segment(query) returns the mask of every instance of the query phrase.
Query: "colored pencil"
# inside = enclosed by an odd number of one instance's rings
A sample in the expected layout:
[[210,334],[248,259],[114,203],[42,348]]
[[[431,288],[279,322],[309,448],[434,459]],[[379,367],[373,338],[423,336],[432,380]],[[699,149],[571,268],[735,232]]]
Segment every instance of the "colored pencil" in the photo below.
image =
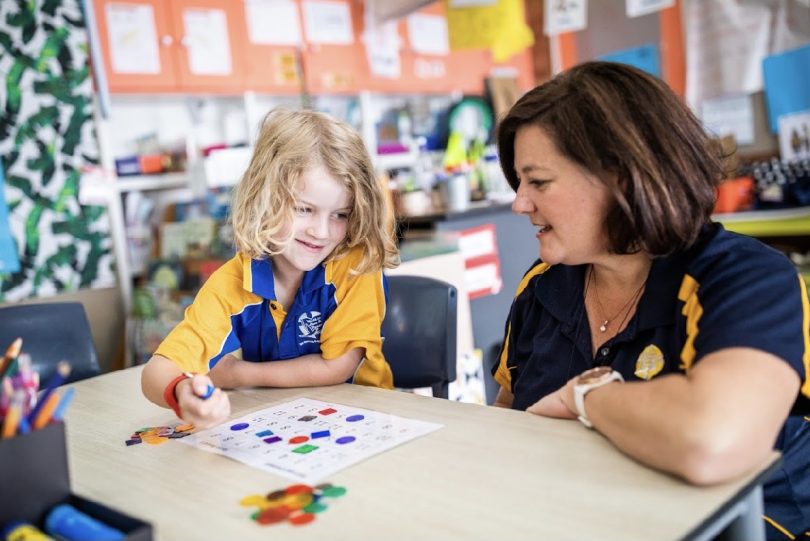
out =
[[14,395],[11,403],[5,417],[2,428],[2,438],[5,439],[13,437],[17,432],[22,415],[22,409],[24,398],[22,391],[17,391]]
[[47,401],[49,397],[57,387],[63,384],[70,373],[71,367],[67,361],[60,361],[57,366],[57,369],[48,382],[46,387],[40,396],[36,405],[28,416],[28,421],[33,424],[34,420],[36,420],[39,412]]
[[[58,393],[52,393],[44,400],[44,405],[38,409],[38,412],[31,422],[31,425],[34,430],[38,430],[44,428],[50,421],[60,401],[60,397]],[[38,404],[43,403],[41,400]]]
[[18,336],[7,349],[4,355],[0,361],[0,380],[5,376],[7,372],[10,372],[12,365],[16,360],[20,353],[23,341]]
[[67,387],[61,396],[59,403],[56,409],[53,413],[52,418],[53,421],[59,421],[63,420],[65,412],[72,401],[76,390],[72,387]]
[[[197,395],[200,399],[207,400],[212,395],[215,390],[215,388],[213,385],[209,384],[206,389],[205,394],[201,395]],[[194,378],[195,374],[188,372],[184,372],[184,375],[190,379]]]

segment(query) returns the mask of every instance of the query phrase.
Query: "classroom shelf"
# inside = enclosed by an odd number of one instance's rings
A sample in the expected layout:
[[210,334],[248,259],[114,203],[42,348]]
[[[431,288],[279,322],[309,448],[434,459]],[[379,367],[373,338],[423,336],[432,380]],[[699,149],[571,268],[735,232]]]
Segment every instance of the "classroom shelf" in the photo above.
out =
[[144,175],[119,177],[116,183],[116,188],[120,193],[124,193],[134,191],[141,191],[160,190],[190,187],[190,182],[189,175],[184,171],[179,173],[168,173],[152,175]]
[[713,215],[714,220],[723,224],[726,229],[739,233],[757,237],[797,236],[810,235],[810,206],[790,209],[766,210]]

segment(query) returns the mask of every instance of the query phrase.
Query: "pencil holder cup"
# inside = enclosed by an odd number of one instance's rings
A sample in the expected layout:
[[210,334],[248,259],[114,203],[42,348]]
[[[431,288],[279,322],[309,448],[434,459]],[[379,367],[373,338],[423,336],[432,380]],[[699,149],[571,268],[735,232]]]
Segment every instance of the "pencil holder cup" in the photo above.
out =
[[126,541],[152,541],[152,528],[149,524],[118,512],[101,504],[71,493],[64,422],[57,422],[26,434],[0,440],[0,526],[18,521],[32,524],[42,529],[46,515],[55,505],[67,503],[84,513],[124,533]]

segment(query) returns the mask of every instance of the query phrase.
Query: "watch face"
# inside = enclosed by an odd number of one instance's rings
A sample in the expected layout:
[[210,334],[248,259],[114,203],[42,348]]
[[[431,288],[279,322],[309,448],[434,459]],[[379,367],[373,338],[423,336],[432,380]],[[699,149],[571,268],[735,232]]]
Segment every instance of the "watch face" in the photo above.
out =
[[613,370],[610,366],[600,366],[583,372],[576,381],[578,385],[597,383],[609,377]]

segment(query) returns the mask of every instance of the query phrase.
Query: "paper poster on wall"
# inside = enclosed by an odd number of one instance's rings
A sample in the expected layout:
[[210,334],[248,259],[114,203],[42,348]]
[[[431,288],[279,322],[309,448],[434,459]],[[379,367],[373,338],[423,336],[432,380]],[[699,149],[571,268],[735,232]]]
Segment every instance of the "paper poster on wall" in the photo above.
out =
[[761,90],[763,85],[762,70],[762,61],[768,53],[771,23],[771,12],[767,5],[751,2],[741,3],[736,0],[714,0],[710,2],[688,2],[683,5],[683,25],[686,35],[686,100],[697,109],[704,99],[733,94],[750,94]]
[[328,45],[349,45],[354,43],[354,33],[352,23],[350,7],[345,1],[316,0],[304,0],[303,9],[306,38],[307,42]]
[[146,4],[142,5],[118,3],[107,3],[105,6],[110,54],[112,70],[116,73],[158,74],[161,68],[158,47],[158,43],[153,6]]
[[544,34],[550,36],[565,32],[570,32],[582,30],[587,27],[587,12],[588,4],[587,0],[565,0],[561,1],[548,1],[544,2]]
[[770,56],[765,59],[762,66],[765,80],[765,94],[771,130],[777,133],[779,118],[782,116],[810,109],[810,45],[779,54]]
[[640,46],[613,52],[597,57],[601,60],[621,63],[633,66],[643,70],[657,77],[661,77],[659,48],[657,44],[647,44]]
[[750,95],[734,95],[704,100],[701,105],[701,117],[704,127],[720,138],[729,135],[734,136],[736,143],[740,145],[749,145],[754,143],[755,132],[753,107]]
[[628,17],[632,18],[653,13],[660,10],[671,7],[675,4],[675,0],[626,0],[626,13]]
[[502,289],[503,284],[500,269],[500,263],[497,249],[496,230],[494,224],[485,224],[461,231],[459,242],[459,249],[462,254],[465,263],[464,282],[470,299],[496,294]]
[[0,164],[0,275],[14,273],[20,271],[20,264],[15,244],[11,232],[9,221],[9,215],[5,197],[5,179],[2,164]]
[[296,46],[302,43],[298,5],[292,0],[245,0],[245,12],[249,41],[255,44],[274,45],[291,45]]
[[230,44],[225,11],[218,9],[189,8],[183,11],[183,20],[185,33],[186,47],[188,54],[189,69],[192,74],[199,75],[228,75],[232,73]]
[[810,110],[779,117],[779,133],[780,155],[783,161],[791,162],[810,158]]
[[407,17],[406,21],[408,40],[411,50],[419,54],[438,55],[447,55],[449,52],[449,48],[447,24],[446,18],[439,15],[417,13]]
[[398,79],[401,75],[401,69],[400,50],[402,45],[398,30],[398,21],[379,23],[374,21],[370,11],[367,7],[364,14],[365,20],[365,28],[361,38],[366,52],[370,72],[372,76]]

